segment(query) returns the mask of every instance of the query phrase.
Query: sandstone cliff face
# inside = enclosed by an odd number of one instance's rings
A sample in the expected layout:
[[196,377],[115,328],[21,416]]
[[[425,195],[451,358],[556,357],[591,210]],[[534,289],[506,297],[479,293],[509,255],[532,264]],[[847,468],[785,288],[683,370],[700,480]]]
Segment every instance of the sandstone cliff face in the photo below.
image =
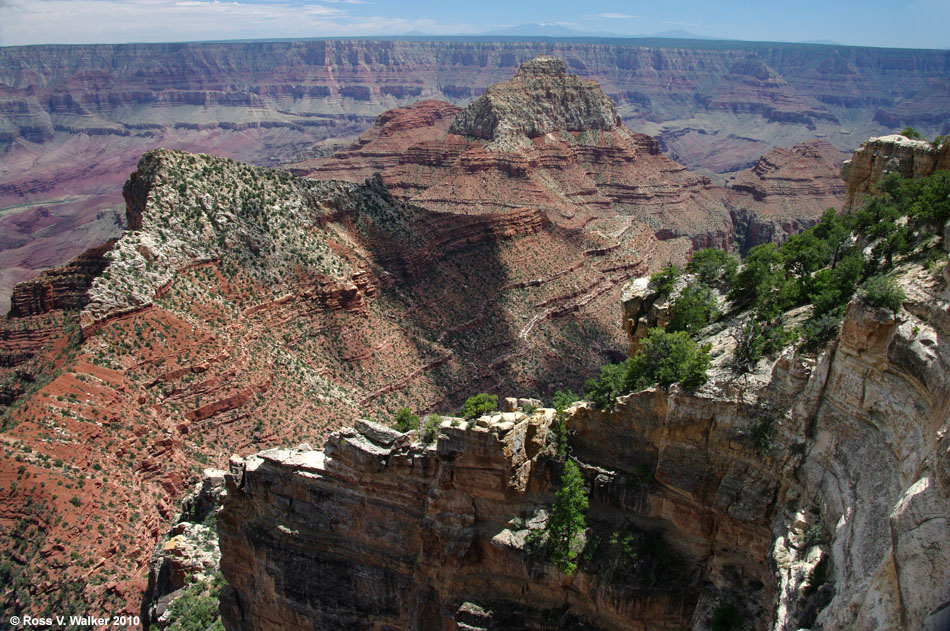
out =
[[[330,437],[323,451],[274,450],[232,464],[228,501],[219,517],[223,573],[234,588],[221,607],[228,629],[379,628],[420,629],[553,629],[570,620],[574,629],[687,629],[693,617],[705,618],[730,581],[764,584],[769,575],[765,563],[741,559],[739,548],[754,548],[764,560],[768,546],[767,497],[778,483],[748,456],[749,465],[730,468],[724,456],[708,465],[721,471],[723,488],[737,489],[754,484],[764,496],[729,515],[700,505],[719,480],[698,480],[695,459],[683,454],[692,435],[708,433],[710,420],[697,410],[695,419],[679,423],[680,436],[669,440],[667,455],[660,455],[639,432],[646,425],[665,424],[652,395],[608,420],[582,407],[574,412],[575,447],[592,489],[592,513],[605,549],[613,532],[635,527],[669,546],[678,562],[662,569],[663,576],[607,579],[593,569],[563,578],[555,568],[525,553],[527,528],[551,502],[552,480],[559,469],[548,437],[554,410],[503,413],[454,426],[446,419],[437,443],[428,447],[392,430],[363,421]],[[603,450],[599,444],[605,433],[636,440],[627,450]],[[721,585],[707,585],[714,575]],[[680,532],[671,521],[687,526]]]
[[883,175],[890,173],[896,173],[905,178],[922,177],[939,170],[950,170],[950,142],[943,142],[939,148],[927,141],[911,139],[897,134],[873,138],[862,144],[851,159],[842,163],[841,178],[845,181],[846,189],[845,209],[859,208],[865,200],[879,192],[876,185]]
[[54,310],[71,310],[78,311],[89,302],[88,291],[96,277],[108,266],[109,262],[105,255],[115,243],[113,239],[100,246],[87,250],[64,266],[42,273],[39,278],[18,284],[14,289],[11,300],[11,307],[8,316],[15,318],[38,315]]
[[[924,269],[910,268],[901,279],[908,295],[900,318],[853,303],[843,324],[837,346],[818,363],[792,414],[806,422],[813,440],[797,473],[805,499],[818,503],[822,522],[830,531],[835,597],[816,619],[824,628],[857,629],[941,629],[950,623],[950,566],[946,539],[950,530],[950,487],[947,483],[948,450],[947,347],[939,341],[947,334],[948,295],[945,282]],[[773,552],[782,578],[787,577],[787,543],[778,538]],[[796,628],[788,623],[782,629]]]
[[569,409],[570,455],[581,465],[591,495],[590,538],[631,525],[660,535],[687,570],[676,582],[647,589],[608,577],[582,561],[577,574],[567,578],[526,551],[525,529],[538,524],[538,509],[549,506],[559,467],[547,442],[553,410],[498,414],[469,423],[444,422],[435,446],[363,421],[330,437],[324,450],[277,450],[231,461],[227,501],[220,517],[223,572],[233,589],[222,607],[229,630],[327,627],[428,629],[547,628],[545,620],[569,618],[577,629],[708,629],[714,613],[729,602],[745,627],[781,631],[803,628],[933,630],[946,628],[950,587],[947,383],[948,292],[945,281],[913,265],[902,271],[908,298],[900,316],[852,302],[838,340],[817,359],[786,353],[748,379],[717,378],[696,392],[652,389],[622,397],[613,413],[601,413],[582,403]]

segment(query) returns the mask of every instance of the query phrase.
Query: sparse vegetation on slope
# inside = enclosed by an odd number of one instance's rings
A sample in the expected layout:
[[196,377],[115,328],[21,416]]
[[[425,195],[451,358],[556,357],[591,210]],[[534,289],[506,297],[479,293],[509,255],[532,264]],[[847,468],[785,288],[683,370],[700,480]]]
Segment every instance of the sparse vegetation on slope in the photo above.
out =
[[669,332],[659,327],[651,329],[638,354],[620,364],[608,364],[602,367],[598,378],[589,380],[585,386],[585,395],[601,409],[606,410],[611,409],[617,396],[645,388],[655,384],[665,387],[678,383],[689,389],[695,389],[705,382],[710,360],[708,345],[699,345],[684,331]]
[[[784,244],[768,243],[751,248],[739,269],[730,255],[718,250],[697,251],[686,268],[689,277],[685,287],[675,290],[679,271],[671,265],[650,277],[649,285],[659,301],[673,295],[665,328],[654,327],[640,343],[640,353],[620,364],[607,364],[585,385],[585,394],[599,409],[610,410],[618,396],[656,384],[666,387],[677,382],[690,389],[703,385],[710,362],[708,348],[695,343],[706,326],[727,316],[739,319],[731,333],[735,345],[732,366],[739,375],[752,370],[762,357],[773,355],[797,340],[804,351],[816,351],[837,334],[845,309],[858,290],[864,303],[898,313],[904,298],[903,292],[888,274],[906,256],[932,260],[933,244],[950,218],[950,172],[941,171],[919,179],[902,179],[895,174],[885,177],[879,186],[885,195],[871,200],[857,212],[843,215],[829,208],[816,225],[789,238]],[[797,329],[787,328],[787,311],[808,307]],[[730,304],[727,315],[719,311],[717,293],[725,292]]]

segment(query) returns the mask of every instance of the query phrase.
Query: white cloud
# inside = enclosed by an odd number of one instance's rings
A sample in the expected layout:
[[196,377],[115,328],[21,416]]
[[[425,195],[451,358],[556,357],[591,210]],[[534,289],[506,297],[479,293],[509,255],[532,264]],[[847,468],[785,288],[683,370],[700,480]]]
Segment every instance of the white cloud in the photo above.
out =
[[621,13],[610,12],[596,14],[594,17],[604,19],[635,19],[639,17],[639,16]]
[[[429,19],[388,18],[379,16],[359,17],[348,14],[341,5],[361,3],[365,0],[324,0],[320,3],[294,4],[287,0],[242,2],[211,0],[0,0],[0,45],[18,45],[40,43],[98,43],[153,42],[269,38],[299,38],[329,36],[346,36],[391,35],[414,31],[462,34],[477,32],[479,28],[466,24],[441,24]],[[329,1],[338,6],[326,6]]]

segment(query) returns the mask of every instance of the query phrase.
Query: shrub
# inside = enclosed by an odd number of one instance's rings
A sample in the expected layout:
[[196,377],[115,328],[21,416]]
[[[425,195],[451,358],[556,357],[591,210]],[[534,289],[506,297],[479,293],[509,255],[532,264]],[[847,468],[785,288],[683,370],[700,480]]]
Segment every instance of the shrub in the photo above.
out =
[[696,274],[700,282],[708,285],[719,282],[728,285],[732,283],[738,266],[736,259],[723,250],[710,248],[695,252],[685,269],[688,273]]
[[467,418],[472,419],[489,413],[497,409],[497,396],[485,393],[481,393],[468,398],[463,405],[463,415]]
[[767,243],[751,249],[738,273],[728,297],[739,308],[753,307],[760,319],[771,319],[782,313],[795,302],[797,291],[796,284],[788,279],[782,255],[774,243]]
[[402,433],[418,429],[419,425],[419,417],[413,414],[408,407],[400,407],[397,411],[394,417],[393,428]]
[[762,327],[756,319],[750,319],[744,324],[735,328],[731,334],[736,343],[733,362],[733,370],[738,374],[743,374],[751,371],[763,356],[765,337],[762,331]]
[[826,314],[816,318],[812,318],[806,321],[800,329],[801,345],[802,350],[817,351],[838,334],[841,322],[841,317],[833,314]]
[[863,271],[864,263],[862,256],[856,253],[843,258],[833,269],[823,269],[815,274],[812,283],[812,290],[808,297],[814,306],[814,318],[827,314],[841,315],[853,295],[859,279]]
[[209,585],[205,583],[194,583],[185,588],[184,592],[170,604],[168,616],[170,623],[168,627],[168,631],[223,631],[224,628],[219,615],[219,601],[221,589],[225,583],[219,573]]
[[669,332],[684,331],[695,337],[706,325],[719,317],[716,298],[713,292],[705,286],[699,285],[693,285],[685,288],[675,300],[670,311],[670,318],[667,328]]
[[427,418],[423,429],[421,438],[423,442],[428,443],[434,442],[438,436],[442,421],[442,417],[437,414],[430,414]]
[[834,208],[828,208],[823,214],[820,222],[809,230],[827,246],[825,251],[831,257],[825,263],[834,266],[852,245],[851,238],[853,227],[853,216],[845,214],[838,214]]
[[606,364],[601,366],[598,378],[588,379],[584,387],[585,397],[592,401],[599,410],[609,410],[613,408],[617,397],[625,393],[624,384],[629,367],[630,359],[620,364]]
[[865,282],[861,287],[860,298],[866,303],[876,307],[890,309],[896,314],[901,308],[906,296],[903,288],[899,286],[893,278],[886,276],[875,276]]
[[566,408],[576,401],[580,400],[580,396],[570,390],[566,391],[557,390],[552,397],[552,407],[556,410],[562,410]]
[[558,410],[550,429],[549,438],[554,444],[556,456],[558,460],[562,460],[566,458],[569,444],[569,432],[563,410]]
[[649,283],[649,287],[657,292],[661,295],[669,295],[672,291],[674,287],[676,278],[679,276],[680,272],[676,266],[670,264],[660,271],[652,275]]
[[758,419],[753,426],[750,433],[753,444],[758,454],[763,455],[771,449],[773,443],[774,427],[774,417],[770,414],[766,414]]
[[624,390],[629,391],[638,390],[653,384],[668,386],[674,383],[679,383],[690,389],[694,389],[706,382],[706,372],[710,363],[709,351],[711,345],[700,346],[684,331],[669,333],[660,328],[653,328],[643,341],[640,352],[629,363],[624,382]]
[[921,135],[913,128],[907,125],[899,134],[910,139],[921,139]]
[[830,244],[819,238],[815,230],[809,230],[790,236],[780,249],[785,268],[787,272],[801,276],[808,275],[827,265],[830,258]]

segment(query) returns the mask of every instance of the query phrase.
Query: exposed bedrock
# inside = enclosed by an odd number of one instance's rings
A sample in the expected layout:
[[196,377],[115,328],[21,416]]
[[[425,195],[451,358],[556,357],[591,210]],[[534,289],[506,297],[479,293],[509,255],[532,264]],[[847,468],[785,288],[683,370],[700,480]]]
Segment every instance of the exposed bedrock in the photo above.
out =
[[[796,44],[655,40],[606,40],[602,43],[539,41],[537,42],[320,40],[292,42],[13,46],[0,48],[0,147],[4,147],[4,173],[0,180],[0,208],[13,208],[0,226],[0,269],[18,274],[0,279],[0,311],[14,284],[121,233],[110,217],[119,206],[122,183],[143,152],[158,147],[210,153],[262,165],[292,160],[303,150],[313,156],[334,152],[340,140],[362,133],[380,113],[424,99],[441,99],[463,107],[494,83],[510,78],[520,63],[541,54],[559,57],[571,72],[600,84],[630,128],[659,137],[666,155],[690,167],[729,173],[748,166],[770,149],[821,136],[841,150],[852,151],[861,139],[913,125],[928,137],[949,132],[948,63],[945,52]],[[8,223],[49,206],[61,221],[42,232],[15,232]],[[4,235],[16,236],[17,246],[2,243]]]
[[924,177],[938,170],[950,170],[950,142],[944,142],[939,147],[927,141],[908,138],[895,134],[869,139],[858,148],[851,159],[844,162],[841,169],[841,178],[846,182],[846,193],[845,208],[850,209],[858,208],[869,197],[879,193],[877,185],[882,177],[890,173],[895,173],[904,178]]
[[38,278],[18,284],[14,289],[12,296],[9,317],[18,318],[43,314],[53,310],[79,310],[89,302],[88,291],[94,280],[110,264],[105,254],[115,245],[115,240],[110,240],[102,245],[88,250],[84,252],[64,266],[42,273]]
[[902,276],[908,295],[901,317],[852,302],[838,341],[818,358],[799,357],[788,351],[746,380],[720,374],[695,393],[654,388],[621,398],[614,412],[602,413],[582,403],[568,409],[571,455],[580,465],[591,496],[587,537],[605,547],[631,532],[660,541],[675,562],[650,575],[647,554],[632,577],[592,553],[570,577],[528,552],[527,533],[542,522],[561,471],[550,436],[554,410],[499,413],[470,422],[445,419],[435,445],[366,421],[332,435],[323,450],[276,449],[231,463],[227,500],[219,519],[223,573],[231,586],[222,608],[229,629],[550,629],[567,619],[577,629],[706,629],[727,610],[752,629],[944,629],[950,593],[950,456],[947,396],[947,291],[929,272],[911,267]]
[[602,92],[598,84],[567,73],[567,68],[560,58],[549,56],[540,56],[522,64],[511,81],[489,87],[484,94],[471,103],[456,117],[449,129],[449,133],[489,140],[495,140],[505,136],[524,135],[531,139],[554,131],[578,131],[593,130],[608,131],[620,125],[621,121],[614,102]]
[[376,171],[395,197],[435,210],[461,214],[503,213],[526,207],[539,209],[555,224],[571,229],[586,228],[592,219],[626,214],[648,225],[661,240],[687,236],[696,248],[713,247],[744,250],[763,242],[778,240],[815,222],[825,208],[840,205],[844,190],[837,168],[845,156],[826,141],[810,141],[766,153],[750,169],[738,172],[723,186],[715,186],[709,177],[691,172],[662,154],[657,139],[627,130],[616,115],[616,105],[596,83],[568,73],[564,62],[556,57],[545,56],[523,63],[512,79],[491,85],[485,93],[460,111],[446,102],[428,100],[386,113],[350,147],[327,158],[305,160],[292,166],[293,172],[317,179],[338,178],[359,182]]

